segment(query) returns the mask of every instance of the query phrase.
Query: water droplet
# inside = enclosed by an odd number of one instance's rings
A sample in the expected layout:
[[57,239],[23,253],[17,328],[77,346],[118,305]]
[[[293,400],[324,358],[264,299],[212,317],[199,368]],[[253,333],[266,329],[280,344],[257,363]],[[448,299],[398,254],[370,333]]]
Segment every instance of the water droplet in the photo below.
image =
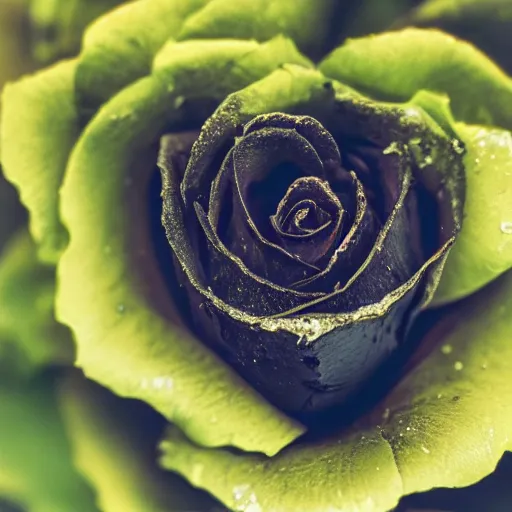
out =
[[246,484],[235,487],[233,490],[233,496],[234,500],[238,501],[242,499],[250,488],[249,484]]
[[440,399],[444,396],[443,395],[442,393],[438,393],[437,396],[438,399]]
[[392,154],[394,153],[399,155],[403,154],[402,153],[397,142],[393,141],[388,147],[383,150],[383,154],[386,155]]
[[503,221],[500,226],[502,233],[510,235],[512,234],[512,221]]
[[454,368],[456,371],[460,371],[462,370],[464,366],[462,362],[460,361],[456,361],[454,364]]
[[410,427],[406,427],[406,430],[409,431],[412,429]]
[[194,482],[200,482],[201,480],[202,475],[204,471],[204,465],[199,463],[197,463],[193,465],[191,475],[191,481]]
[[452,353],[453,349],[452,345],[446,344],[441,347],[441,352],[446,355],[448,355]]
[[260,512],[262,511],[261,507],[258,502],[257,498],[254,492],[250,492],[250,487],[247,483],[236,487],[233,489],[234,509],[241,512]]
[[426,454],[430,454],[430,450],[427,447],[423,446],[421,448],[424,453]]
[[481,368],[481,369],[486,370],[487,368],[487,363],[482,363]]
[[376,467],[376,471],[380,471],[380,467]]
[[422,169],[429,166],[433,164],[433,159],[431,156],[427,155],[424,159],[419,165],[420,169]]
[[121,304],[118,304],[116,309],[119,314],[123,314],[126,310],[126,306],[124,304],[120,303]]
[[464,147],[461,142],[457,139],[453,139],[452,141],[452,145],[455,152],[459,154],[463,154],[465,151]]
[[174,107],[177,109],[181,108],[186,100],[186,98],[185,97],[180,95],[181,96],[177,96],[174,101]]

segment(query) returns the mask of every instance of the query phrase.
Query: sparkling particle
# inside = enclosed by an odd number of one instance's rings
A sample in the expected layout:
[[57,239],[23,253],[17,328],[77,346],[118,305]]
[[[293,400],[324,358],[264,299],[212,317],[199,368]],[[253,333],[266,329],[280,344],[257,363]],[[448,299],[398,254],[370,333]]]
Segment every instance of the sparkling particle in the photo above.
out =
[[458,139],[453,139],[452,141],[452,145],[456,153],[461,154],[463,154],[465,151],[464,147]]
[[174,107],[177,109],[181,108],[185,101],[185,97],[183,96],[177,96],[174,102]]
[[254,492],[250,492],[250,486],[246,484],[238,486],[233,489],[233,497],[235,504],[234,509],[241,512],[260,512],[262,511],[261,507],[258,502],[257,498]]
[[448,355],[452,353],[453,349],[452,345],[446,344],[441,347],[441,352],[446,355]]
[[460,361],[456,361],[454,364],[454,369],[457,371],[461,371],[463,368],[463,363]]
[[426,454],[430,454],[430,450],[427,447],[423,446],[421,448],[424,453]]
[[120,303],[121,304],[118,304],[116,309],[119,314],[123,314],[126,310],[126,306],[124,304]]
[[512,235],[512,221],[503,221],[500,226],[502,233],[510,235],[511,233]]

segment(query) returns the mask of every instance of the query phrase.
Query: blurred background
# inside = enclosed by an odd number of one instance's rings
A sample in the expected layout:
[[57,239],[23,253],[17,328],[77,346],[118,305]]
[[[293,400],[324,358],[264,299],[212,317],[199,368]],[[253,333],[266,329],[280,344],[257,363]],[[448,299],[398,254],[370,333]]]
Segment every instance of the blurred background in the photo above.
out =
[[[415,0],[338,0],[337,15],[333,19],[332,48],[347,38],[406,26],[437,27],[470,41],[487,53],[507,72],[512,73],[512,0],[428,0],[423,2]],[[0,90],[5,83],[62,58],[72,56],[79,51],[83,30],[91,20],[122,2],[118,0],[0,0]],[[493,474],[476,485],[466,489],[441,489],[404,498],[396,512],[438,511],[453,512],[512,512],[512,455],[506,455]],[[26,222],[26,215],[13,189],[0,175],[0,252],[4,249],[14,232]],[[25,512],[21,508],[0,498],[0,512]],[[223,510],[215,505],[215,510]],[[0,424],[0,436],[3,431]]]

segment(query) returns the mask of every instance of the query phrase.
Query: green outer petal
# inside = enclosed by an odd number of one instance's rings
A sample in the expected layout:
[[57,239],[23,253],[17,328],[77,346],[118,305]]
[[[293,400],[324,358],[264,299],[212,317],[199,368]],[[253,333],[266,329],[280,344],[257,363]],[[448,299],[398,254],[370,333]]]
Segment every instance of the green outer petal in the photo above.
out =
[[397,32],[391,32],[349,41],[329,55],[320,65],[320,70],[325,74],[363,91],[377,99],[406,101],[420,89],[424,89],[447,94],[451,100],[452,109],[457,120],[475,124],[492,124],[510,129],[512,125],[512,80],[485,55],[471,45],[436,30],[407,29]]
[[131,401],[122,400],[77,374],[66,376],[60,387],[60,400],[65,424],[72,443],[76,465],[91,483],[96,491],[99,508],[104,512],[182,512],[186,510],[202,511],[211,509],[213,504],[200,493],[191,489],[184,481],[173,475],[163,473],[157,466],[155,460],[155,438],[145,422],[153,420],[146,415],[140,416],[142,404]]
[[180,43],[170,41],[156,54],[153,64],[153,73],[174,84],[176,94],[183,93],[182,100],[186,97],[205,97],[214,98],[220,101],[232,92],[237,91],[258,80],[282,64],[292,64],[307,67],[313,67],[312,63],[298,51],[293,41],[282,36],[277,36],[262,44],[252,41],[225,39],[184,41]]
[[0,127],[0,142],[2,149],[2,163],[6,177],[19,189],[21,200],[30,212],[30,231],[39,246],[39,256],[43,261],[54,263],[67,242],[67,235],[60,221],[58,211],[58,192],[70,152],[78,136],[78,128],[75,112],[73,86],[76,61],[67,61],[6,87],[2,99],[3,106]]
[[297,510],[312,512],[384,512],[393,508],[402,494],[402,483],[394,461],[392,450],[378,432],[367,432],[363,430],[345,437],[342,441],[334,440],[328,443],[288,448],[271,459],[254,454],[236,454],[225,450],[200,448],[194,445],[175,428],[170,428],[165,440],[161,444],[162,455],[161,462],[163,467],[180,473],[194,485],[210,492],[232,510],[243,512],[285,512]]
[[[275,511],[301,509],[325,511],[384,512],[393,506],[401,496],[438,487],[460,487],[470,485],[492,472],[512,439],[512,388],[509,383],[512,367],[512,345],[509,340],[512,329],[512,272],[460,305],[428,334],[416,367],[412,369],[375,411],[350,430],[319,444],[300,444],[289,447],[273,458],[197,447],[172,429],[162,445],[164,467],[183,474],[195,485],[207,489],[234,510]],[[308,482],[308,492],[304,493],[304,482]]]
[[510,36],[510,30],[512,26],[512,3],[508,0],[426,0],[413,10],[399,22],[401,26],[410,25],[425,27],[436,27],[461,38],[472,42],[502,66],[510,73],[512,69],[512,42]]
[[177,36],[185,19],[192,13],[206,4],[210,0],[139,0],[124,5],[99,19],[89,27],[84,36],[83,47],[77,72],[77,96],[80,105],[90,113],[95,110],[124,87],[150,73],[153,57],[167,40]]
[[319,54],[325,45],[328,36],[330,19],[335,5],[334,0],[226,0],[212,0],[208,5],[187,19],[178,38],[179,40],[199,38],[224,38],[255,39],[259,41],[265,41],[279,34],[283,34],[293,39],[302,50],[315,55]]
[[458,123],[457,132],[466,145],[465,165],[467,187],[463,226],[458,238],[448,258],[433,304],[437,305],[458,299],[472,293],[512,267],[512,134],[508,131],[479,126],[472,126]]
[[23,30],[25,27],[25,0],[17,0],[5,1],[0,2],[0,89],[6,81],[11,80],[30,70],[32,65],[25,39]]
[[[122,395],[143,399],[175,423],[197,442],[208,446],[233,445],[248,450],[273,454],[300,435],[304,429],[265,402],[231,369],[167,317],[159,315],[142,290],[135,271],[130,266],[128,215],[123,215],[125,204],[124,184],[133,155],[152,144],[176,113],[166,107],[176,102],[175,92],[182,96],[189,86],[193,94],[197,76],[193,74],[194,82],[171,85],[157,75],[139,81],[123,91],[107,104],[87,127],[71,157],[61,196],[62,216],[72,235],[70,243],[59,264],[59,289],[57,303],[58,317],[71,326],[76,336],[78,348],[78,363],[88,375]],[[211,72],[214,67],[205,67],[205,79],[200,82],[202,92],[216,84],[218,73],[228,72],[222,65],[215,74]],[[291,81],[291,72],[283,71]]]
[[123,2],[122,0],[30,0],[30,15],[32,38],[32,48],[35,58],[40,62],[50,62],[65,56],[71,56],[79,52],[82,32],[89,23],[99,16]]
[[41,264],[36,258],[36,248],[28,233],[22,232],[9,243],[0,261],[0,352],[6,343],[14,345],[24,363],[20,370],[31,372],[43,366],[51,364],[71,364],[73,360],[73,343],[67,329],[54,320],[55,274],[54,270]]
[[0,495],[26,506],[32,512],[99,512],[94,503],[94,495],[73,467],[70,450],[54,396],[53,384],[47,379],[39,378],[16,388],[0,385]]

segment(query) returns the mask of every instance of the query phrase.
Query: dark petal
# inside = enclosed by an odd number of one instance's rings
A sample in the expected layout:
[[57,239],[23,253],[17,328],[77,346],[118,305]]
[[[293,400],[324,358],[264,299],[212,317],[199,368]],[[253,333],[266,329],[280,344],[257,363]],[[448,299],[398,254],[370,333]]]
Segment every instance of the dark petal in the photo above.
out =
[[[442,132],[420,109],[400,107],[387,109],[362,97],[355,101],[346,95],[337,95],[332,111],[334,115],[323,120],[323,124],[330,130],[340,147],[353,147],[356,160],[352,159],[352,167],[357,167],[357,162],[364,162],[368,158],[370,174],[374,168],[384,171],[379,177],[379,182],[386,192],[384,197],[390,197],[382,207],[385,214],[393,202],[390,195],[396,188],[393,178],[394,160],[402,160],[404,155],[408,155],[415,180],[422,186],[414,185],[418,189],[434,199],[437,205],[428,204],[429,215],[437,215],[438,220],[436,240],[427,244],[426,258],[430,256],[447,240],[458,233],[461,227],[465,190],[465,178],[461,155],[464,151],[459,142],[451,137],[454,135]],[[363,180],[365,175],[363,167],[357,170]],[[344,164],[349,161],[350,155],[344,153]],[[372,197],[379,198],[378,187]],[[423,229],[427,223],[420,219]]]
[[[162,184],[162,223],[165,229],[166,235],[175,257],[190,281],[200,288],[206,285],[209,272],[201,260],[201,253],[198,249],[197,237],[199,233],[199,224],[194,216],[190,215],[185,206],[180,190],[180,173],[182,158],[176,158],[176,149],[180,143],[180,134],[176,135],[167,135],[162,137],[158,161],[158,166],[161,172]],[[171,260],[168,265],[173,265]],[[193,224],[195,219],[197,226]]]
[[212,278],[208,283],[214,295],[234,308],[251,315],[262,316],[270,316],[286,312],[323,295],[319,293],[306,293],[281,287],[260,277],[249,270],[240,259],[230,252],[224,245],[213,229],[204,210],[199,203],[195,203],[197,216],[207,239],[205,258],[208,258],[210,271]]
[[[164,212],[175,212],[165,214],[166,229],[172,236],[179,236],[180,224],[186,232],[181,234],[188,238],[188,243],[179,247],[179,251],[175,253],[180,266],[190,267],[187,271],[196,273],[196,279],[200,280],[204,286],[210,286],[213,293],[228,304],[250,314],[263,316],[278,314],[310,301],[320,295],[292,291],[275,285],[250,272],[238,258],[228,251],[213,229],[200,204],[196,202],[194,216],[186,212],[179,195],[173,196],[171,191],[176,190],[185,170],[191,147],[197,137],[197,132],[180,134],[172,134],[162,137],[159,158],[159,163],[164,184]],[[198,225],[190,230],[196,215],[199,220]]]
[[235,198],[235,213],[245,214],[256,229],[263,231],[268,227],[270,216],[276,212],[279,203],[293,182],[302,177],[314,176],[326,180],[322,162],[314,147],[304,138],[293,130],[287,130],[271,128],[266,128],[257,132],[253,132],[240,139],[233,151],[233,170],[237,193],[239,197]]
[[273,113],[258,116],[244,126],[244,135],[266,128],[284,128],[293,129],[304,138],[311,143],[323,164],[326,172],[327,181],[334,183],[336,176],[333,175],[332,170],[338,168],[341,162],[340,152],[338,146],[329,131],[324,128],[320,122],[309,116],[293,116],[282,113]]
[[286,194],[279,204],[276,214],[269,219],[279,239],[280,244],[289,252],[297,256],[303,261],[313,264],[328,254],[333,252],[336,247],[336,243],[340,235],[343,217],[343,207],[338,198],[332,191],[328,183],[315,177],[300,178],[290,186]]
[[218,188],[212,189],[210,204],[225,200],[221,195],[214,197],[213,192],[220,193],[229,187],[233,190],[231,221],[223,239],[225,246],[235,255],[255,274],[280,286],[286,287],[291,282],[309,277],[320,271],[316,266],[304,261],[277,244],[278,240],[272,241],[264,235],[275,234],[269,218],[275,211],[280,200],[285,194],[288,188],[297,178],[310,175],[323,176],[323,166],[311,144],[293,130],[265,129],[251,133],[239,142],[228,155],[223,164]]
[[356,208],[353,220],[349,230],[344,234],[327,265],[319,274],[293,284],[294,289],[310,292],[317,290],[322,290],[327,293],[340,289],[357,271],[363,264],[370,253],[374,245],[381,226],[368,202],[362,185],[353,171],[350,175],[354,191],[352,195],[355,197]]
[[184,284],[188,289],[192,309],[199,312],[194,318],[196,328],[201,336],[231,364],[260,392],[284,411],[294,414],[324,410],[342,403],[355,394],[400,345],[416,308],[425,295],[426,276],[437,270],[453,240],[429,261],[409,280],[379,302],[346,314],[312,315],[273,319],[245,316],[216,301],[208,299],[184,278]]
[[281,236],[294,238],[307,236],[316,233],[325,228],[332,223],[328,214],[311,199],[303,199],[293,205],[288,211],[284,218],[281,212],[271,217],[271,222],[273,227]]
[[368,196],[368,200],[372,207],[379,217],[384,224],[393,209],[400,194],[400,184],[395,170],[398,161],[402,156],[395,153],[387,154],[383,152],[383,148],[374,146],[367,143],[362,145],[360,141],[349,141],[350,151],[345,154],[344,163],[347,169],[355,172],[362,183]]
[[207,120],[201,130],[200,134],[192,148],[186,170],[180,185],[180,193],[186,208],[193,209],[193,203],[197,201],[206,206],[210,192],[211,185],[220,169],[222,163],[229,150],[234,144],[236,136],[243,125],[243,121],[248,121],[239,112],[239,106],[236,98],[231,98],[231,102],[217,110],[215,114]]
[[191,149],[198,138],[200,133],[199,131],[191,131],[165,135],[160,139],[159,163],[171,172],[176,173],[179,182],[183,179],[190,156]]
[[[412,178],[410,168],[407,162],[403,162],[404,168],[396,170],[402,177],[401,194],[387,222],[378,235],[374,245],[363,264],[350,278],[348,282],[342,283],[335,292],[321,299],[317,299],[310,304],[301,307],[299,312],[318,313],[327,313],[350,312],[362,306],[378,302],[398,288],[420,269],[423,261],[416,252],[415,247],[409,243],[410,230],[407,203],[416,200],[412,188]],[[310,291],[315,287],[309,286],[306,290]],[[331,277],[332,269],[327,276]]]

